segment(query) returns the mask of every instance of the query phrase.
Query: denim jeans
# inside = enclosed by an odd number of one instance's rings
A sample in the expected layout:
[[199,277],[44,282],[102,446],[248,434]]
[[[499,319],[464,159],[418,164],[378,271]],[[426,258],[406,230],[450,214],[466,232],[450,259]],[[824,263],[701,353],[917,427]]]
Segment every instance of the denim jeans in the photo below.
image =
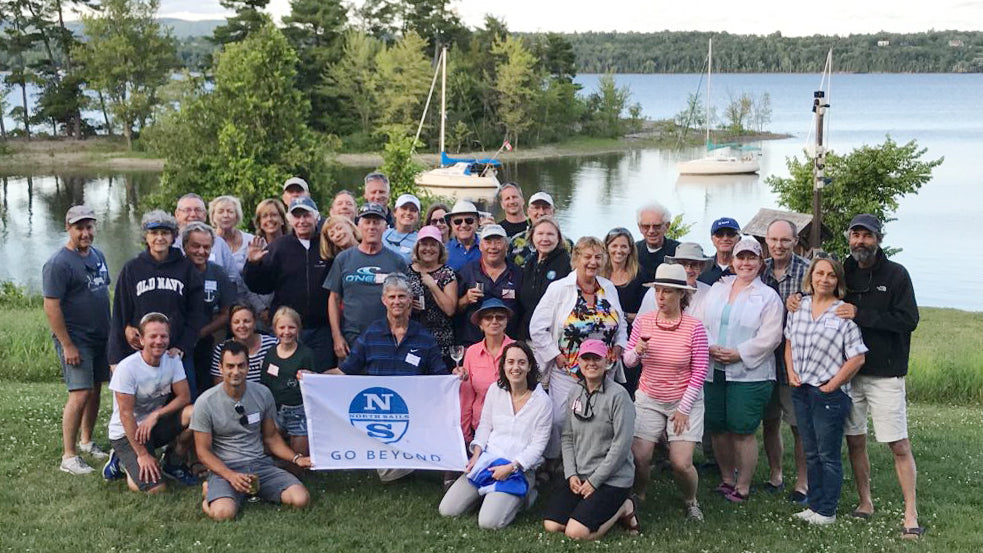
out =
[[850,412],[852,403],[851,398],[841,390],[828,393],[821,392],[818,387],[804,384],[792,390],[792,397],[800,434],[805,452],[809,486],[806,502],[811,510],[824,516],[835,516],[842,486],[843,472],[841,457],[841,450],[845,419]]

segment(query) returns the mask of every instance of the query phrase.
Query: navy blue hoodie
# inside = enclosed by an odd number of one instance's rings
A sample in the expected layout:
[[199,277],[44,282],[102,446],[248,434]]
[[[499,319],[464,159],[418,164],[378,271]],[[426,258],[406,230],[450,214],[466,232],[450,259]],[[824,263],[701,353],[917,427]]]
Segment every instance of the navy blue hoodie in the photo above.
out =
[[204,308],[204,287],[202,275],[177,248],[172,247],[164,261],[158,262],[145,250],[124,265],[117,280],[114,298],[113,315],[108,350],[109,364],[115,364],[134,352],[125,339],[125,326],[137,327],[142,317],[151,312],[161,312],[170,319],[170,346],[179,348],[188,355],[192,353],[200,330],[208,320]]

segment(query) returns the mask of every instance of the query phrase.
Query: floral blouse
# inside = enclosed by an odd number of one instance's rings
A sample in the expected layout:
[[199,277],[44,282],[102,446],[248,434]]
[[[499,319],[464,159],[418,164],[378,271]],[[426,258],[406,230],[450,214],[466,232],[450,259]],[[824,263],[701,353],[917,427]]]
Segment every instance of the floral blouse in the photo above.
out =
[[590,306],[579,289],[575,307],[565,320],[563,333],[558,344],[561,353],[566,359],[567,372],[572,375],[576,374],[579,370],[579,348],[581,343],[588,339],[599,339],[610,347],[614,345],[617,333],[620,316],[606,297],[603,288],[598,287],[595,296],[595,306]]
[[[454,345],[454,333],[452,319],[439,307],[430,290],[422,284],[421,274],[410,267],[408,271],[408,280],[413,300],[424,294],[424,311],[412,311],[411,318],[422,324],[433,336],[445,357],[450,354],[449,348]],[[455,272],[448,265],[444,265],[429,274],[437,283],[438,287],[442,290],[450,283],[456,280]]]

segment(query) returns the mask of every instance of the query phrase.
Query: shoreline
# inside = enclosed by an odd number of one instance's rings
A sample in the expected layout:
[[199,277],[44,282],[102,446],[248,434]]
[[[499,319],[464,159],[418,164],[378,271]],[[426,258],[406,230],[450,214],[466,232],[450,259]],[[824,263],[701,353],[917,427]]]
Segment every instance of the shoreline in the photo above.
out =
[[[26,171],[68,170],[164,171],[165,159],[150,157],[146,152],[131,152],[126,150],[120,138],[92,137],[81,141],[66,139],[36,139],[29,142],[19,139],[10,139],[5,144],[10,153],[0,155],[0,167],[8,174]],[[618,139],[579,137],[561,143],[541,145],[526,149],[500,153],[497,158],[504,163],[518,161],[602,155],[620,153],[644,149],[668,149],[699,146],[703,140],[693,133],[684,144],[672,137],[652,128]],[[343,167],[374,167],[382,164],[382,155],[377,152],[334,153],[333,160]],[[781,140],[792,135],[763,132],[739,136],[719,136],[720,141],[752,142],[766,140]],[[438,153],[416,153],[413,159],[427,166],[437,165],[441,157]],[[474,158],[487,158],[496,154],[494,150],[460,153],[448,153],[451,157]]]

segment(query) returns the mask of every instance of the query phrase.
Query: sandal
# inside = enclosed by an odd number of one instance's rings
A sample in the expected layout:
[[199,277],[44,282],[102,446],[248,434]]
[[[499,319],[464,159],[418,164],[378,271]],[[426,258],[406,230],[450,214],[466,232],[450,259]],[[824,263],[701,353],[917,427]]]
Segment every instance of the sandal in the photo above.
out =
[[632,505],[631,512],[623,516],[619,519],[619,523],[626,529],[628,535],[633,536],[638,536],[641,531],[637,515],[637,508],[638,500],[637,496],[633,494],[629,499]]
[[871,519],[872,513],[861,511],[858,509],[856,509],[851,512],[851,516],[855,518],[867,520],[866,519]]
[[721,482],[714,490],[715,492],[726,496],[728,494],[734,491],[735,489],[734,485],[725,482]]
[[925,527],[917,526],[915,527],[905,527],[902,532],[901,537],[904,539],[914,540],[918,540],[926,531]]
[[746,502],[749,498],[749,494],[743,494],[739,493],[735,488],[732,491],[724,495],[724,499],[732,503],[738,504]]

